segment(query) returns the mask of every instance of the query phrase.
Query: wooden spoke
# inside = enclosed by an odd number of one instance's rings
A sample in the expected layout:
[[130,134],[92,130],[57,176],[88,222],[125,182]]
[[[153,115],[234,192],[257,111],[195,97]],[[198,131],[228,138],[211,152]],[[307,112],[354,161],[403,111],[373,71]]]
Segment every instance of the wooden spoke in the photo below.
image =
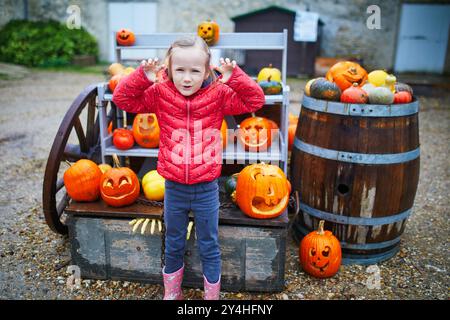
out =
[[56,184],[56,192],[60,191],[64,186],[64,181],[62,177],[60,180],[59,178]]
[[95,122],[96,104],[96,97],[94,96],[89,100],[88,105],[88,112],[86,130],[86,134],[87,144],[89,148],[93,146],[97,141],[94,133],[95,131],[95,126],[96,120]]
[[88,152],[89,148],[80,119],[77,117],[74,122],[74,126],[78,139],[80,143],[80,147],[81,151],[86,152]]
[[65,192],[62,199],[60,201],[57,206],[57,209],[56,209],[58,216],[58,218],[60,218],[68,204],[70,200],[70,199],[69,195]]

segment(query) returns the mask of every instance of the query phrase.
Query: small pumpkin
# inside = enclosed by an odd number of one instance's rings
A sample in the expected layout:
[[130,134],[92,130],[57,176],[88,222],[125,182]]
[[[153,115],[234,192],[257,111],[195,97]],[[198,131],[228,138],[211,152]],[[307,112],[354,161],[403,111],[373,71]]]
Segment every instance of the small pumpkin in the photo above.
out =
[[164,199],[165,187],[165,180],[156,170],[152,170],[147,173],[144,176],[141,184],[146,198],[153,201],[161,201]]
[[342,259],[342,253],[340,244],[338,239],[333,235],[331,231],[324,231],[324,220],[319,221],[319,227],[317,231],[314,231],[305,236],[302,240],[299,247],[299,257],[300,263],[304,271],[313,276],[319,278],[325,278],[333,276],[338,272]]
[[228,128],[227,124],[225,120],[222,121],[221,130],[221,132],[222,146],[224,150],[227,146],[228,142],[228,137],[227,132]]
[[238,134],[238,138],[241,144],[244,146],[245,150],[254,152],[263,151],[267,150],[271,145],[272,140],[271,133],[271,129],[273,129],[273,123],[267,119],[263,117],[259,117],[255,116],[244,119],[240,124],[240,128]]
[[135,41],[135,36],[133,32],[131,30],[127,29],[120,29],[116,34],[116,40],[118,45],[125,46],[130,46],[134,45]]
[[128,67],[124,69],[123,72],[124,75],[128,75],[135,71],[135,68],[131,67]]
[[100,194],[99,184],[102,173],[100,169],[96,163],[87,159],[80,159],[64,172],[63,179],[66,190],[69,196],[74,200],[80,202],[88,202],[97,200]]
[[271,81],[271,76],[266,80],[268,81],[261,81],[257,83],[262,87],[264,94],[269,95],[274,95],[278,94],[282,91],[282,87],[281,82],[275,81]]
[[248,165],[239,173],[236,186],[236,202],[240,209],[248,216],[258,219],[267,219],[276,217],[282,214],[287,207],[289,198],[290,186],[283,171],[278,166],[261,163]]
[[120,207],[132,204],[137,200],[140,192],[140,184],[137,176],[130,168],[124,167],[120,167],[119,161],[115,153],[113,156],[115,167],[102,174],[100,181],[100,194],[105,203],[114,207]]
[[368,94],[363,89],[359,87],[357,83],[354,83],[353,86],[352,86],[348,88],[343,91],[340,98],[341,102],[347,103],[358,104],[366,104],[368,101]]
[[288,131],[288,150],[291,151],[294,140],[297,127],[298,123],[298,117],[293,116],[290,112],[289,114]]
[[407,91],[402,91],[400,92],[396,92],[394,95],[394,104],[401,104],[410,103],[412,100],[412,95]]
[[220,30],[219,26],[216,21],[208,20],[207,20],[200,23],[197,28],[197,34],[202,38],[203,38],[208,45],[211,46],[215,45],[219,40]]
[[394,101],[394,94],[386,87],[382,86],[380,87],[376,87],[370,91],[368,95],[370,104],[380,104],[385,105],[392,104]]
[[109,81],[108,86],[112,93],[115,89],[124,76],[124,74],[120,73],[120,74],[113,75]]
[[134,119],[132,129],[133,136],[136,143],[145,148],[154,148],[158,147],[159,143],[160,135],[160,127],[159,127],[156,115],[153,113],[143,113],[141,114],[137,114]]
[[334,101],[340,101],[341,90],[340,89],[336,84],[327,80],[323,79],[316,79],[311,85],[310,92],[312,97],[319,99]]
[[406,91],[410,93],[412,97],[413,93],[413,89],[409,85],[405,83],[397,82],[395,85],[395,92],[401,92]]
[[367,79],[368,75],[366,70],[359,65],[358,63],[350,61],[340,61],[331,67],[328,71],[326,75],[326,79],[337,84],[337,85],[342,91],[350,87],[356,82],[360,87],[364,84]]
[[272,64],[269,64],[269,67],[265,67],[260,70],[257,77],[257,82],[259,83],[263,81],[273,81],[282,83],[281,82],[281,71],[278,69],[273,67]]
[[310,88],[313,82],[318,79],[322,79],[327,80],[323,77],[317,77],[319,78],[314,78],[309,80],[306,84],[304,89],[304,93],[308,96],[310,96],[311,95],[310,90]]
[[103,164],[99,164],[98,166],[102,173],[102,174],[109,170],[110,169],[112,169],[112,167],[108,164],[101,163]]
[[113,137],[112,141],[114,146],[118,149],[123,150],[127,150],[133,147],[135,141],[134,140],[133,133],[132,131],[125,128],[116,128],[113,132]]
[[377,87],[372,84],[368,82],[366,82],[362,87],[363,90],[368,94],[374,89]]
[[239,174],[240,173],[236,173],[230,176],[225,180],[224,187],[227,194],[230,195],[236,190],[237,181]]
[[125,69],[123,65],[119,63],[112,63],[108,68],[108,73],[112,76],[123,73]]

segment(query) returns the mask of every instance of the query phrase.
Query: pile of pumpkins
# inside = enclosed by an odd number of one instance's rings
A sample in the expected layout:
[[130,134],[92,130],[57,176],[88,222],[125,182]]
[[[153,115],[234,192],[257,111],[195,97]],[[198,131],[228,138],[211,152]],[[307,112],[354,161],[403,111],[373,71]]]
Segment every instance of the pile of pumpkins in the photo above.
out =
[[[234,203],[240,208],[243,213],[252,218],[257,219],[266,219],[275,218],[281,215],[288,206],[289,198],[291,191],[291,185],[289,181],[282,170],[277,166],[261,163],[247,165],[243,170],[228,177],[225,181],[225,191]],[[318,230],[311,232],[302,239],[299,248],[299,261],[304,271],[313,276],[319,278],[327,278],[335,275],[339,270],[342,259],[342,252],[339,240],[333,235],[331,231],[324,230],[324,222],[322,219],[319,223]]]
[[358,63],[350,61],[341,61],[332,66],[328,71],[325,78],[321,77],[309,80],[305,87],[305,94],[314,98],[332,101],[337,101],[345,103],[360,104],[376,104],[385,105],[410,103],[413,99],[413,91],[411,87],[404,83],[398,82],[395,76],[382,70],[375,70],[369,73],[362,67]]
[[78,202],[90,202],[97,201],[100,196],[105,203],[113,207],[121,207],[133,204],[140,195],[141,185],[146,198],[153,201],[162,201],[164,197],[165,185],[165,181],[163,177],[158,174],[156,170],[152,170],[144,175],[141,184],[135,172],[127,167],[121,167],[118,159],[115,154],[113,157],[115,165],[114,168],[107,164],[102,164],[98,165],[93,161],[86,159],[82,159],[71,165],[64,173],[63,179],[66,190],[69,196],[74,200]]
[[153,113],[140,113],[135,116],[131,130],[126,127],[122,128],[117,128],[112,132],[112,122],[110,125],[109,132],[113,135],[112,141],[114,146],[118,149],[123,150],[127,150],[133,147],[135,143],[144,148],[156,148],[159,146],[160,134],[160,129],[156,115]]

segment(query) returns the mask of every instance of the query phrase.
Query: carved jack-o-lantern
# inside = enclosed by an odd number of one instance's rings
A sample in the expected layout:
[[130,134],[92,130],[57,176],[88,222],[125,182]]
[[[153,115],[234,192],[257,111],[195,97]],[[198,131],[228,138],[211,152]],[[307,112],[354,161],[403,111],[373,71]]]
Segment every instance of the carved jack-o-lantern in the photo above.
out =
[[283,171],[277,166],[261,163],[246,166],[239,174],[236,185],[236,202],[242,211],[250,217],[261,219],[272,218],[276,217],[282,214],[286,208],[288,204],[290,190],[290,186]]
[[158,147],[159,143],[160,135],[160,130],[156,116],[154,113],[146,113],[142,114],[137,114],[133,122],[133,135],[136,142],[141,146],[147,148],[154,148]]
[[217,23],[215,21],[207,20],[208,21],[204,21],[198,25],[197,34],[202,38],[203,38],[208,45],[211,46],[217,43],[219,39],[219,27]]
[[134,203],[138,197],[140,192],[140,186],[138,178],[134,172],[130,168],[124,167],[120,167],[118,159],[116,155],[113,155],[113,157],[116,167],[110,169],[103,174],[100,181],[100,191],[102,199],[109,205],[115,207],[122,207]]
[[245,150],[255,152],[262,151],[266,151],[271,145],[272,140],[271,129],[275,129],[272,122],[267,119],[263,117],[258,117],[254,116],[243,120],[240,124],[240,128],[238,136],[240,143],[244,146]]
[[124,46],[130,46],[134,44],[135,42],[135,36],[133,32],[131,30],[127,29],[120,29],[116,34],[116,40],[119,45]]
[[337,85],[342,91],[350,87],[356,82],[359,86],[365,85],[364,84],[368,78],[368,75],[365,69],[361,67],[358,63],[350,61],[341,61],[332,66],[328,71],[326,75],[326,79],[337,84]]
[[310,233],[303,238],[300,244],[299,253],[300,262],[304,271],[313,276],[321,278],[331,277],[337,273],[341,264],[342,256],[341,247],[338,239],[329,231],[324,231],[324,222],[322,219],[319,223],[319,229]]

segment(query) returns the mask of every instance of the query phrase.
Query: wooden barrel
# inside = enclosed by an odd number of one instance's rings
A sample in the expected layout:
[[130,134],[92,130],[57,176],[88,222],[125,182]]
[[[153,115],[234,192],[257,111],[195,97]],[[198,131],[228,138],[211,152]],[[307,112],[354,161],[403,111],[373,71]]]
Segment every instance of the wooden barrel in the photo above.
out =
[[412,208],[418,184],[420,158],[418,124],[418,101],[399,105],[367,105],[348,104],[314,99],[305,95],[302,102],[302,107],[291,156],[290,174],[293,190],[299,191],[300,209],[292,224],[293,236],[297,242],[306,234],[316,229],[320,220],[325,220],[325,229],[331,230],[341,243],[344,264],[373,264],[390,258],[398,252],[400,240]]

